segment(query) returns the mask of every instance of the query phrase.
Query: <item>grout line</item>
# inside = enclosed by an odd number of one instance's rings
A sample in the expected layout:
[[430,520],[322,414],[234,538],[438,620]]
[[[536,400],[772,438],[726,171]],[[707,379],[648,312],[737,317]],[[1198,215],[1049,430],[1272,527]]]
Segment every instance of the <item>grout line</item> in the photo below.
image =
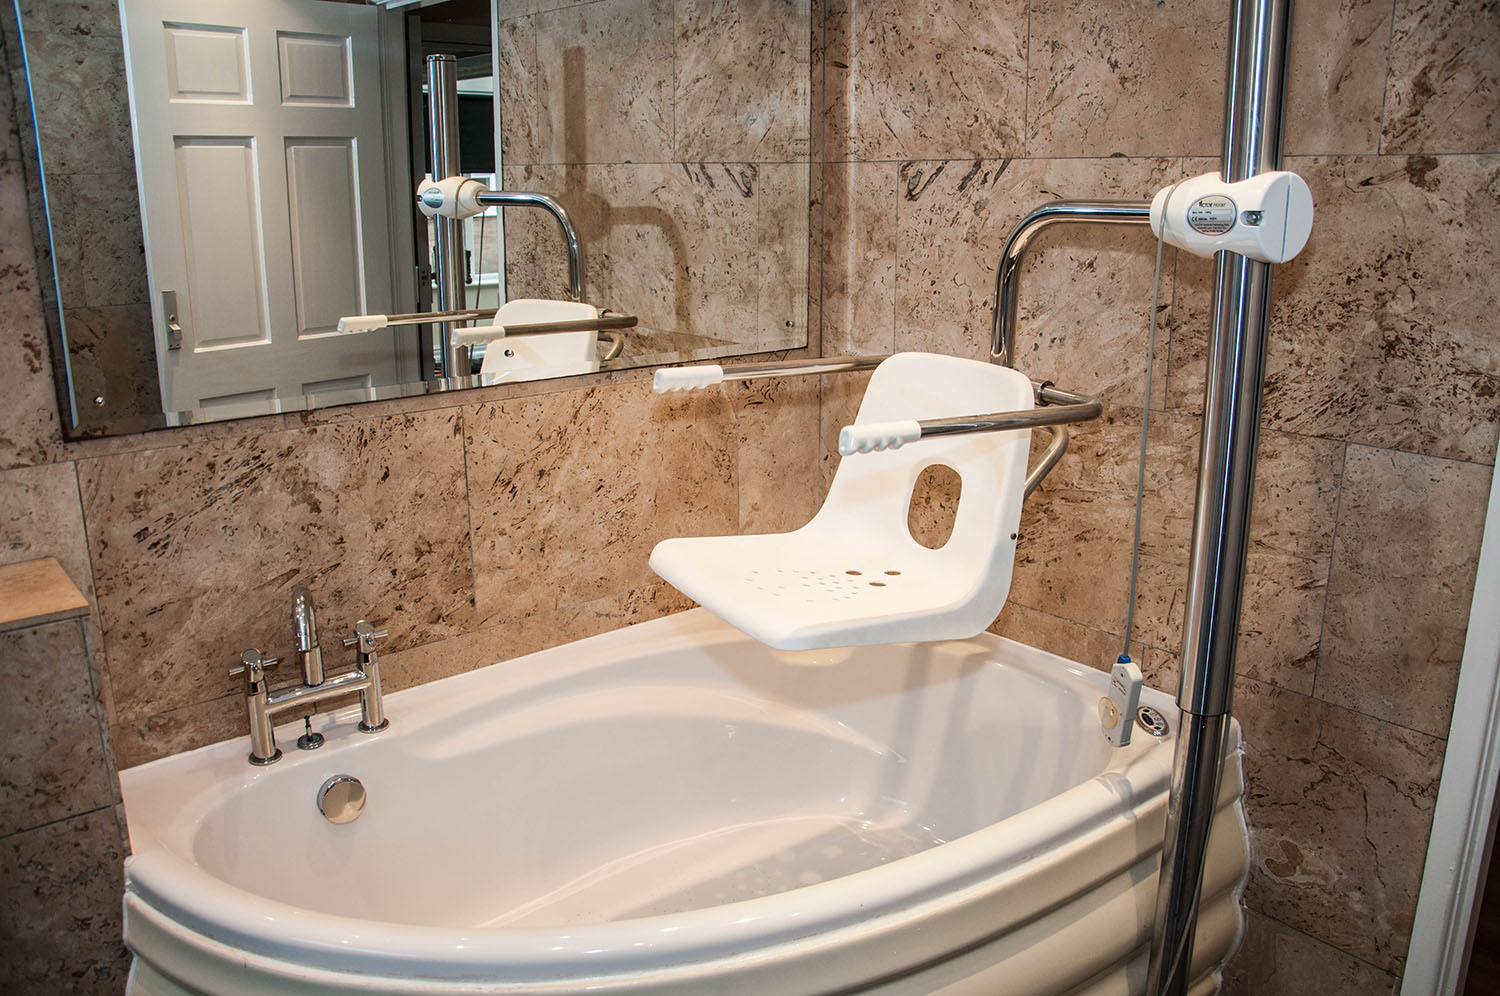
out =
[[1323,603],[1318,638],[1318,655],[1313,672],[1312,697],[1318,698],[1318,686],[1327,632],[1327,619],[1329,603],[1331,599],[1331,586],[1338,543],[1338,528],[1341,517],[1343,500],[1347,484],[1347,466],[1350,443],[1345,442],[1340,457],[1339,478],[1340,486],[1335,502],[1328,566],[1328,573],[1324,582]]
[[36,825],[15,830],[0,836],[0,840],[6,840],[27,833],[53,826],[73,820],[106,812],[113,814],[115,805],[113,801],[102,806],[82,812],[68,815],[47,821]]
[[1447,737],[1434,734],[1428,731],[1413,727],[1385,717],[1336,702],[1332,702],[1312,694],[1301,692],[1294,689],[1243,673],[1237,673],[1235,677],[1237,682],[1242,680],[1273,689],[1281,693],[1293,695],[1314,701],[1320,705],[1348,713],[1446,745]]
[[1029,115],[1031,91],[1031,49],[1032,3],[1028,0],[1026,11],[1025,68],[1025,76],[1023,82],[1023,126],[1021,146],[1023,158],[1029,158],[1030,152]]
[[1386,122],[1387,104],[1391,81],[1391,67],[1397,4],[1397,0],[1391,0],[1391,21],[1388,33],[1386,67],[1383,83],[1382,94],[1382,101],[1376,140],[1376,154],[1384,154],[1384,130]]
[[1394,974],[1374,963],[1362,958],[1287,922],[1276,916],[1250,906],[1246,905],[1244,909],[1277,924],[1289,931],[1309,939],[1389,976]]

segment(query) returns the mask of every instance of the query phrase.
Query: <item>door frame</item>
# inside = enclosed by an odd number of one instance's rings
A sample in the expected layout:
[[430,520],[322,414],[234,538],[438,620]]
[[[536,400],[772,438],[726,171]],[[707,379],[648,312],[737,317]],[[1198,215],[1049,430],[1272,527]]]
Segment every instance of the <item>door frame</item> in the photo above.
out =
[[1500,610],[1500,473],[1492,480],[1452,720],[1400,996],[1452,996],[1464,981],[1480,889],[1486,874],[1496,822],[1495,800],[1500,771]]

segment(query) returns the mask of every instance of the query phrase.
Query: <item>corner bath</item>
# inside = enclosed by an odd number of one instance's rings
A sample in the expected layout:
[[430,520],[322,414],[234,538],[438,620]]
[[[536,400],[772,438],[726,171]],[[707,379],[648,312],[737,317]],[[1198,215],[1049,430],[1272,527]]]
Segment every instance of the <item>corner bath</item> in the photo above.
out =
[[[808,994],[1142,994],[1173,744],[1138,729],[1132,746],[1112,750],[1100,732],[1096,707],[1108,675],[1002,638],[781,655],[696,609],[387,696],[390,730],[363,736],[347,709],[316,722],[328,744],[252,768],[244,737],[125,771],[121,777],[133,855],[126,861],[125,938],[136,956],[129,987],[134,996],[193,993]],[[1210,993],[1241,928],[1238,895],[1248,863],[1236,726],[1209,860],[1193,966],[1194,996]],[[369,798],[361,817],[342,826],[325,821],[316,803],[320,785],[340,773],[361,779]],[[1141,699],[1176,721],[1171,697],[1148,689]]]

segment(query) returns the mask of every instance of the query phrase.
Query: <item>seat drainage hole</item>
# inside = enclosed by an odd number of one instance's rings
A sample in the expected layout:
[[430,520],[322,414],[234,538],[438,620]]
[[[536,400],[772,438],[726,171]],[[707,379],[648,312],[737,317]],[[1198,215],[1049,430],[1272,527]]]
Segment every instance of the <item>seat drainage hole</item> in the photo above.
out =
[[887,583],[883,582],[873,581],[868,584],[873,587],[885,587]]
[[887,570],[883,573],[889,576],[898,576],[902,573],[897,570]]
[[863,572],[856,570],[846,570],[845,574],[852,576],[860,576]]

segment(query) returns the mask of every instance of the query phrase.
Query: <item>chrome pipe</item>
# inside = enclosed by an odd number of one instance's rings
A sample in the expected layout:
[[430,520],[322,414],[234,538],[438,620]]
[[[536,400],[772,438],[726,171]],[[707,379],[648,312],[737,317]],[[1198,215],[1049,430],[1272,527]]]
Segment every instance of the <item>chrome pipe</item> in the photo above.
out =
[[1052,441],[1044,451],[1038,463],[1029,469],[1024,484],[1023,497],[1029,497],[1061,460],[1067,451],[1070,440],[1070,435],[1065,425],[1044,427],[1052,434]]
[[[510,325],[505,326],[507,335],[540,334],[571,331],[606,330],[632,328],[638,325],[637,316],[606,313],[594,319],[578,319]],[[481,320],[494,318],[498,309],[469,309],[450,312],[430,312],[388,316],[384,327],[417,325],[445,319],[460,320]]]
[[583,273],[584,269],[583,250],[579,236],[565,208],[555,199],[545,194],[532,192],[487,191],[477,196],[476,201],[483,206],[529,206],[542,208],[551,214],[561,228],[568,255],[570,300],[584,301]]
[[828,374],[873,369],[889,357],[881,356],[840,357],[829,359],[800,359],[743,364],[723,368],[723,380],[728,381],[737,381],[768,377],[791,377]]
[[1060,200],[1042,205],[1028,214],[1013,230],[1006,243],[996,270],[992,320],[991,361],[1014,368],[1016,332],[1019,314],[1018,301],[1019,276],[1025,255],[1038,234],[1046,228],[1059,223],[1130,224],[1149,224],[1150,201]]
[[[1231,711],[1236,647],[1251,513],[1272,279],[1270,265],[1225,252],[1217,256],[1198,483],[1188,580],[1178,699],[1181,720],[1158,889],[1148,992],[1156,996],[1183,996],[1187,991],[1204,857],[1217,801],[1224,737]],[[1280,168],[1284,95],[1292,0],[1232,0],[1222,173],[1228,183]]]
[[[428,91],[429,147],[432,176],[437,178],[458,174],[460,161],[457,109],[457,59],[448,53],[427,56]],[[434,265],[436,311],[452,311],[466,308],[465,254],[461,221],[438,215],[435,219]],[[453,377],[460,371],[461,363],[452,340],[453,322],[438,322],[434,327],[444,376]]]
[[1046,405],[1030,409],[951,418],[918,421],[922,438],[1023,429],[1031,429],[1087,421],[1097,418],[1102,414],[1102,404],[1095,399],[1079,395],[1073,395],[1078,400],[1066,403]]

